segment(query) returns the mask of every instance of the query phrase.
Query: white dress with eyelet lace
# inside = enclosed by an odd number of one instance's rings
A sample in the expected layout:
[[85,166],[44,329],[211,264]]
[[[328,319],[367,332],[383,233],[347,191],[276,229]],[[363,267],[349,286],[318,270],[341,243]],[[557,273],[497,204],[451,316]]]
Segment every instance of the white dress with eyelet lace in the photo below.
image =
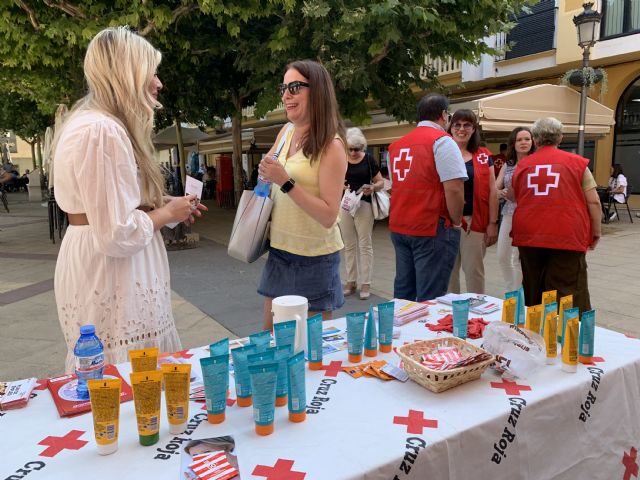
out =
[[141,203],[138,173],[131,143],[124,128],[111,117],[96,111],[85,111],[71,118],[64,129],[55,152],[55,197],[60,208],[67,213],[86,213],[89,225],[68,227],[60,248],[55,271],[55,293],[59,320],[68,349],[65,370],[68,374],[74,371],[73,349],[82,324],[95,324],[97,334],[103,343],[106,364],[128,361],[128,350],[159,346],[161,352],[173,352],[182,349],[172,314],[169,266],[165,247],[160,232],[155,232],[150,217],[137,208]]

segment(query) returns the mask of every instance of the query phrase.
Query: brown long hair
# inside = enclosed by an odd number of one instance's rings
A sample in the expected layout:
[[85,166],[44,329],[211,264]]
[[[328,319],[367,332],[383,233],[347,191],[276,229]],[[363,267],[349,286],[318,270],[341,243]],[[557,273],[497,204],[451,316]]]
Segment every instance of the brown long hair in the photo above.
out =
[[453,115],[449,123],[449,126],[447,132],[451,134],[452,127],[455,122],[459,120],[463,120],[472,123],[474,131],[468,141],[467,149],[470,153],[474,153],[481,147],[481,136],[479,131],[477,118],[474,112],[468,109],[458,109]]
[[344,125],[339,112],[334,87],[330,75],[324,66],[315,60],[300,60],[289,63],[286,67],[285,72],[293,68],[308,80],[309,85],[309,112],[310,126],[308,134],[303,142],[303,154],[310,159],[311,164],[320,159],[324,151],[334,139],[337,134],[342,141],[346,151],[346,139]]
[[506,163],[511,166],[516,165],[518,161],[517,154],[515,147],[517,136],[520,132],[525,131],[529,133],[532,140],[532,144],[531,148],[528,153],[530,154],[534,152],[536,149],[535,143],[533,141],[533,136],[531,130],[527,127],[521,126],[513,129],[508,138],[507,145],[506,159]]

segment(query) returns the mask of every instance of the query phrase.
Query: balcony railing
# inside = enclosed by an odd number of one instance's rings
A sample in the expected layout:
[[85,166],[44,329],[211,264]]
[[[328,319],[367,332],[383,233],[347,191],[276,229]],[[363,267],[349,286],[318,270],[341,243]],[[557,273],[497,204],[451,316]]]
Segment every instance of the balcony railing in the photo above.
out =
[[438,58],[434,59],[427,57],[425,60],[425,65],[421,72],[422,79],[426,77],[428,73],[428,71],[432,69],[436,71],[438,76],[447,75],[461,72],[462,65],[461,61],[452,59],[450,58],[446,59],[442,59]]

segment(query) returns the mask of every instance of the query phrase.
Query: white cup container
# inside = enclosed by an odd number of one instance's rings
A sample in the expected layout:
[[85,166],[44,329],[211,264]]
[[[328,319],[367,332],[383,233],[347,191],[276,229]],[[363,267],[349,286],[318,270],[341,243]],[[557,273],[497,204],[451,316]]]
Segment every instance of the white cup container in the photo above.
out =
[[291,295],[277,297],[273,299],[272,304],[273,324],[292,320],[296,320],[296,335],[294,349],[295,353],[304,350],[306,356],[308,347],[307,340],[307,329],[308,301],[306,297]]

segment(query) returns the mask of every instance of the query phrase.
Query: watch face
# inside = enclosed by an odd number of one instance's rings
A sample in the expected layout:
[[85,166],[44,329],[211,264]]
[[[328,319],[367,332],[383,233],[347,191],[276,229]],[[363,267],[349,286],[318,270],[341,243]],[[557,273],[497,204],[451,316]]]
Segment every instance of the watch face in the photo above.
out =
[[281,190],[283,193],[287,193],[294,187],[295,183],[292,179],[290,179],[282,185]]

